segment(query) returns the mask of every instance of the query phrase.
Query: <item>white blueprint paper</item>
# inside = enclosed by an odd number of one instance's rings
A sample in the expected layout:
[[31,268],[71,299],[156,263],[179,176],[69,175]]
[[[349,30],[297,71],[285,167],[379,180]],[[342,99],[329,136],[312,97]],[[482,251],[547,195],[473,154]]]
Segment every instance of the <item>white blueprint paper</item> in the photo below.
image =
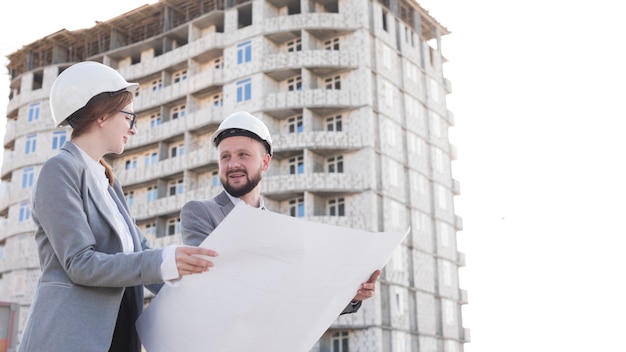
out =
[[375,270],[383,267],[407,233],[375,233],[308,221],[250,207],[241,202],[200,246],[218,251],[219,256],[211,259],[216,265],[207,272],[184,277],[178,286],[164,286],[135,323],[140,337],[148,352],[167,352],[188,351],[229,352],[267,351],[278,352],[308,352],[355,295],[362,282],[366,281]]

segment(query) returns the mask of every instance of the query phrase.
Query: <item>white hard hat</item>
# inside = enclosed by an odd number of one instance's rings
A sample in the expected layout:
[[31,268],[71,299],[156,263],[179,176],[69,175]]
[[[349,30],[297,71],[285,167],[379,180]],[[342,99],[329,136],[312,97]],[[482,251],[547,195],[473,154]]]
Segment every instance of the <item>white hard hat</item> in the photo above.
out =
[[85,106],[92,97],[104,92],[116,92],[124,90],[128,91],[132,93],[136,91],[139,85],[138,83],[128,83],[117,71],[110,67],[100,63],[92,61],[85,61],[73,65],[66,69],[57,77],[52,86],[50,94],[50,105],[53,119],[57,127],[64,126],[68,124],[67,118],[75,112]]
[[247,136],[257,140],[263,143],[269,155],[272,156],[272,141],[270,133],[267,127],[260,119],[245,111],[240,111],[234,113],[229,116],[221,123],[216,132],[214,132],[211,138],[216,148],[223,139],[234,136]]

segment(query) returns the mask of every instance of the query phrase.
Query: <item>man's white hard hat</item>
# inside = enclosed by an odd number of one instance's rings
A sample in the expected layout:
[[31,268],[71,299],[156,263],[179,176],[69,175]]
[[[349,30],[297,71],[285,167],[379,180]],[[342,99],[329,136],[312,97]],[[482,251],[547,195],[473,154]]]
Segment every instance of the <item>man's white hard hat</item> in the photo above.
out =
[[78,110],[84,107],[92,97],[104,92],[109,92],[113,93],[125,90],[133,93],[138,89],[139,83],[129,83],[114,69],[98,62],[90,61],[85,61],[73,65],[65,70],[57,77],[52,86],[50,94],[50,104],[52,117],[57,127],[68,125],[68,117]]
[[234,136],[247,136],[257,140],[262,143],[263,143],[269,155],[271,156],[273,152],[271,135],[267,127],[260,119],[245,111],[240,111],[232,114],[225,119],[219,126],[217,131],[213,133],[211,139],[216,147],[223,139]]

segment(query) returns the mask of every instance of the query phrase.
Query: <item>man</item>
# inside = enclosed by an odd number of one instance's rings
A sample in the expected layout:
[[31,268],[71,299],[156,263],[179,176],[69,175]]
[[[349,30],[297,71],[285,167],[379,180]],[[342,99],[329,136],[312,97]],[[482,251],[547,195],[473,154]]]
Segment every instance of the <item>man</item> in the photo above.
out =
[[[200,201],[194,200],[185,204],[181,211],[181,223],[183,242],[188,245],[200,245],[203,241],[220,223],[225,218],[238,202],[242,201],[251,206],[264,209],[264,202],[260,192],[260,183],[263,172],[269,170],[272,153],[272,140],[268,129],[261,120],[246,112],[236,112],[225,119],[211,138],[214,144],[218,149],[218,161],[220,180],[225,190],[212,199]],[[354,313],[359,309],[362,300],[370,298],[375,294],[375,284],[381,272],[377,269],[366,282],[362,283],[355,296],[341,314]]]

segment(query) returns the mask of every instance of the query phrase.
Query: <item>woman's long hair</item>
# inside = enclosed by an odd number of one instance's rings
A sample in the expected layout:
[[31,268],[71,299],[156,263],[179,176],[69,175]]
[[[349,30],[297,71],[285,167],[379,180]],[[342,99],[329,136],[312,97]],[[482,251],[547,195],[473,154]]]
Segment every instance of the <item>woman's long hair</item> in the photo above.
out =
[[[75,138],[85,133],[94,121],[103,116],[107,119],[113,115],[118,113],[128,104],[133,101],[133,94],[125,90],[113,93],[105,92],[97,95],[91,98],[86,105],[72,114],[68,119],[69,124],[73,127],[71,138]],[[105,167],[105,174],[111,186],[114,184],[114,174],[111,166],[102,158],[98,162]]]

